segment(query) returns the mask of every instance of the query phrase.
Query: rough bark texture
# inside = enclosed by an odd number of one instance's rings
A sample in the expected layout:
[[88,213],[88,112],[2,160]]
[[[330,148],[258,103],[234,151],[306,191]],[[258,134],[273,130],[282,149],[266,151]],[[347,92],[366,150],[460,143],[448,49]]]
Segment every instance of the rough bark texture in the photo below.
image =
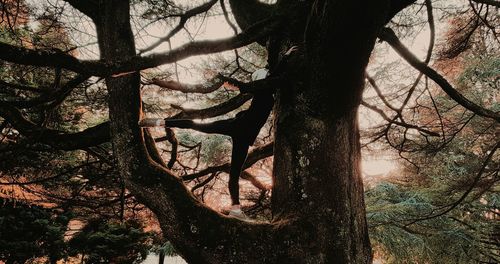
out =
[[[270,68],[282,59],[283,52],[295,44],[300,49],[292,55],[282,74],[290,80],[279,87],[276,114],[274,181],[272,204],[274,219],[273,223],[248,223],[222,216],[195,200],[179,179],[154,160],[158,157],[152,140],[144,141],[144,134],[137,125],[141,112],[139,73],[133,73],[115,78],[108,77],[106,81],[109,92],[110,133],[119,169],[126,180],[127,188],[157,215],[165,236],[189,263],[371,263],[371,253],[366,224],[361,176],[359,166],[360,157],[359,134],[357,124],[357,110],[364,84],[364,72],[378,32],[386,20],[390,9],[388,1],[278,1],[276,6],[287,22],[268,42]],[[103,60],[126,60],[135,56],[134,40],[129,22],[129,2],[121,0],[100,0],[98,13],[94,17],[97,26],[99,46]],[[252,4],[256,1],[230,1],[235,15],[242,14],[244,10],[238,9],[238,3]],[[251,15],[236,19],[245,27],[253,23]],[[240,5],[250,11],[250,6]]]
[[[364,85],[364,71],[378,31],[383,24],[386,16],[387,3],[366,1],[362,4],[348,1],[315,1],[309,15],[304,46],[291,64],[289,69],[290,83],[280,89],[277,105],[276,118],[274,169],[274,186],[272,199],[273,211],[277,219],[297,217],[310,227],[316,238],[313,249],[309,249],[310,258],[320,263],[370,263],[371,254],[365,215],[362,180],[359,167],[360,157],[359,135],[357,121],[357,110]],[[280,43],[298,43],[293,37],[294,31],[299,28],[302,21],[297,24],[290,23],[291,39],[287,41],[282,39]]]

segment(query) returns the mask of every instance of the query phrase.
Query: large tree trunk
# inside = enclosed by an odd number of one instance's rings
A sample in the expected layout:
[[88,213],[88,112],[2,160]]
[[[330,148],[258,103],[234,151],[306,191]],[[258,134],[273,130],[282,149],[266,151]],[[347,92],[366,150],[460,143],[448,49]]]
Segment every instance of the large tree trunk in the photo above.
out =
[[[298,55],[289,63],[287,76],[289,83],[280,88],[276,108],[274,168],[274,184],[272,200],[272,209],[275,219],[299,218],[304,228],[304,232],[310,232],[315,239],[311,248],[303,253],[316,263],[371,263],[371,253],[366,220],[362,179],[360,169],[360,148],[357,113],[364,85],[365,71],[378,31],[383,24],[385,16],[383,2],[361,4],[348,1],[314,1],[305,30],[305,43]],[[302,21],[298,18],[298,24],[290,23],[289,39],[282,39],[280,43],[297,43],[294,37],[301,39],[303,35],[299,28]]]
[[[165,237],[171,241],[181,255],[190,263],[371,263],[371,253],[366,224],[362,184],[359,166],[360,157],[359,134],[357,124],[357,111],[364,83],[364,71],[378,31],[386,18],[384,5],[379,0],[375,5],[368,0],[362,4],[345,1],[315,1],[312,10],[309,1],[296,1],[297,5],[288,8],[300,11],[290,14],[289,23],[280,34],[270,39],[270,67],[279,60],[280,52],[294,45],[299,45],[299,51],[293,55],[283,74],[291,80],[280,87],[276,108],[274,183],[272,202],[274,221],[270,223],[247,223],[224,217],[196,201],[177,178],[160,165],[154,146],[145,146],[144,135],[137,125],[141,107],[138,73],[107,79],[113,148],[120,172],[126,179],[127,188],[157,215]],[[129,2],[121,0],[101,0],[99,14],[94,20],[97,26],[99,44],[102,60],[126,59],[135,56],[134,40],[129,22]],[[287,1],[278,1],[286,10]]]

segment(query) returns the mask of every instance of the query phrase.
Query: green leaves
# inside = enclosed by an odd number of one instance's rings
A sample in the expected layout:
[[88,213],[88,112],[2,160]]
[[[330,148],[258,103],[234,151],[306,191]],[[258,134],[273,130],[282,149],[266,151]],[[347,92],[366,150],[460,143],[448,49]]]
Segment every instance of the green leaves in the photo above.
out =
[[66,216],[62,216],[50,210],[37,206],[30,206],[17,201],[10,201],[0,198],[0,229],[0,260],[7,261],[17,261],[23,263],[29,259],[37,257],[48,256],[50,260],[57,260],[65,257],[64,236],[68,219]]
[[118,222],[107,221],[102,219],[94,219],[88,222],[86,226],[69,241],[70,255],[75,256],[79,254],[83,255],[87,263],[139,263],[144,260],[151,246],[150,241],[151,234],[144,232],[142,226],[139,222],[130,220],[122,223]]

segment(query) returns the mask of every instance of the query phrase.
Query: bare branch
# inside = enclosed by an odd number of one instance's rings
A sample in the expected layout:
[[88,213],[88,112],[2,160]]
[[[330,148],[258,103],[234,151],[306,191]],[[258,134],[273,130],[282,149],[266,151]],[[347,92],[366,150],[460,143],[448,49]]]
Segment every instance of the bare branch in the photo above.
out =
[[185,93],[199,93],[204,94],[213,92],[219,88],[223,85],[224,81],[217,77],[216,77],[204,83],[200,84],[188,84],[182,83],[172,80],[162,80],[155,78],[152,79],[150,83],[160,86],[160,87]]
[[252,185],[261,190],[265,191],[270,189],[271,188],[260,181],[260,180],[256,178],[256,176],[252,174],[245,170],[246,171],[242,171],[241,175],[239,176],[243,179],[248,181],[253,184]]
[[222,115],[232,111],[238,108],[253,97],[249,94],[240,94],[218,105],[203,109],[187,109],[176,107],[182,110],[181,112],[169,118],[172,119],[201,119],[210,118]]
[[406,128],[410,128],[426,134],[430,136],[440,136],[439,133],[434,132],[420,127],[416,125],[409,124],[404,122],[399,122],[394,119],[396,118],[389,118],[384,112],[384,111],[362,100],[361,105],[362,105],[373,111],[377,113],[385,120],[391,124],[395,124]]
[[401,110],[395,107],[387,101],[386,97],[383,94],[381,90],[374,79],[366,73],[366,78],[374,89],[377,94],[377,95],[387,107],[396,112],[399,114]]
[[178,146],[178,141],[173,130],[171,128],[165,127],[166,135],[168,142],[171,143],[171,148],[172,148],[171,152],[171,156],[169,161],[167,165],[168,168],[171,169],[177,160]]
[[167,167],[167,165],[164,161],[156,146],[155,141],[150,132],[148,128],[144,129],[144,139],[147,151],[152,160],[156,162],[158,164],[164,167]]
[[229,84],[237,88],[244,93],[253,93],[261,91],[271,91],[279,86],[279,84],[284,82],[283,78],[277,77],[271,77],[250,82],[246,83],[233,78],[223,76],[223,75],[219,74],[218,77]]
[[170,31],[167,35],[159,39],[148,47],[144,49],[140,50],[139,54],[141,54],[152,50],[157,47],[163,43],[168,41],[176,34],[181,30],[183,29],[186,23],[189,19],[190,18],[197,15],[208,11],[217,1],[218,0],[210,0],[210,1],[192,9],[185,12],[184,14],[180,15],[180,20],[177,26]]
[[480,116],[491,118],[497,121],[500,121],[500,114],[484,108],[467,99],[460,93],[441,75],[420,60],[403,45],[392,30],[388,28],[384,28],[379,35],[380,39],[385,41],[395,49],[408,63],[431,79],[437,84],[454,100],[462,106]]

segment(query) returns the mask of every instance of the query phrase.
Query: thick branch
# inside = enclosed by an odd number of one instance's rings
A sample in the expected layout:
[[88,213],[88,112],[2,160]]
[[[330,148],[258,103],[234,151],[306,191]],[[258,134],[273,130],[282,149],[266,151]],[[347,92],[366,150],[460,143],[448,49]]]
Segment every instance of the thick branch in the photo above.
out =
[[230,112],[240,107],[246,102],[253,97],[249,94],[240,94],[218,105],[203,109],[184,109],[179,113],[169,118],[172,119],[201,119],[210,118],[222,115]]
[[277,29],[281,23],[279,18],[274,17],[257,23],[238,35],[231,37],[222,39],[191,42],[168,52],[152,54],[144,57],[134,56],[123,61],[106,62],[101,60],[81,60],[60,51],[50,50],[34,50],[15,46],[4,43],[0,43],[0,59],[18,64],[53,67],[63,68],[88,75],[105,77],[110,75],[121,76],[133,72],[175,62],[192,56],[215,53],[242,47],[270,34]]
[[67,133],[57,130],[43,128],[38,126],[25,118],[24,117],[21,112],[14,107],[6,103],[0,103],[0,115],[4,118],[18,131],[24,136],[34,140],[51,146],[58,149],[69,150],[81,149],[86,148],[104,143],[110,141],[109,128],[109,121],[101,124],[84,130],[80,132],[72,133]]
[[241,92],[246,93],[252,93],[265,90],[271,90],[276,88],[279,84],[284,81],[280,78],[276,77],[272,77],[247,83],[240,81],[236,79],[224,76],[222,74],[218,74],[217,76],[206,82],[201,84],[188,84],[182,83],[172,80],[162,80],[153,78],[150,83],[160,86],[160,87],[182,92],[185,93],[210,93],[216,90],[221,87],[224,83],[228,83],[232,86],[238,88]]
[[390,21],[394,16],[407,7],[415,2],[417,0],[393,0],[391,1],[390,2],[390,8],[388,16],[386,20],[386,23]]
[[106,72],[109,66],[100,61],[82,61],[68,54],[58,50],[35,50],[11,45],[6,43],[0,42],[0,59],[6,61],[24,65],[43,66],[62,68],[68,69],[77,72],[87,72],[97,76],[105,75]]
[[246,83],[233,78],[223,76],[223,75],[219,74],[218,77],[224,81],[238,88],[241,92],[246,93],[253,93],[261,91],[271,91],[279,86],[279,84],[284,82],[283,78],[275,77],[271,77],[267,78]]
[[259,189],[263,191],[269,190],[270,188],[270,186],[268,186],[263,183],[253,175],[247,171],[242,171],[241,175],[240,177],[245,180],[249,181],[254,186]]
[[164,161],[156,146],[154,138],[152,137],[150,132],[148,129],[144,129],[144,139],[147,151],[152,160],[164,167],[167,167],[167,165]]
[[[0,88],[3,90],[19,90],[31,92],[36,93],[40,93],[42,94],[50,92],[48,90],[48,89],[41,88],[33,86],[24,85],[16,84],[11,83],[0,80]],[[0,91],[0,92],[4,92],[5,91]]]
[[94,20],[97,16],[96,12],[98,8],[98,4],[96,0],[63,0],[68,3],[76,9],[84,14]]
[[392,30],[388,28],[384,28],[381,32],[379,36],[380,39],[385,41],[395,49],[408,63],[431,79],[437,84],[454,100],[462,106],[480,116],[491,118],[497,121],[500,121],[500,114],[484,108],[467,99],[461,94],[441,75],[424,63],[422,62],[403,45]]
[[[160,223],[164,236],[170,240],[180,254],[190,263],[215,263],[230,259],[234,252],[241,252],[251,247],[258,236],[264,245],[270,245],[273,230],[269,224],[250,224],[234,219],[224,217],[196,200],[179,178],[175,177],[170,171],[152,160],[145,144],[143,130],[136,125],[142,116],[142,107],[140,97],[140,77],[138,73],[124,74],[130,71],[135,71],[159,63],[158,56],[152,55],[147,57],[150,61],[144,61],[145,58],[137,59],[133,38],[133,34],[129,21],[130,15],[129,2],[121,0],[100,1],[102,8],[100,13],[105,20],[97,25],[99,47],[101,56],[109,59],[122,58],[128,65],[119,63],[122,71],[116,71],[122,75],[113,79],[110,75],[106,79],[106,84],[109,94],[109,110],[113,148],[118,170],[123,177],[128,190],[142,203],[155,213]],[[167,58],[160,56],[160,62],[165,64],[165,60],[173,62],[188,56],[220,51],[240,45],[243,39],[237,37],[228,43],[225,39],[222,46],[220,41],[205,41],[192,43],[168,53]],[[246,262],[258,263],[253,259],[247,260],[254,256],[248,256]],[[243,263],[244,259],[236,258],[234,263]],[[249,35],[244,35],[243,42],[253,37]],[[245,239],[227,240],[235,236]],[[234,251],[228,249],[228,242]],[[262,250],[271,250],[269,246]]]

